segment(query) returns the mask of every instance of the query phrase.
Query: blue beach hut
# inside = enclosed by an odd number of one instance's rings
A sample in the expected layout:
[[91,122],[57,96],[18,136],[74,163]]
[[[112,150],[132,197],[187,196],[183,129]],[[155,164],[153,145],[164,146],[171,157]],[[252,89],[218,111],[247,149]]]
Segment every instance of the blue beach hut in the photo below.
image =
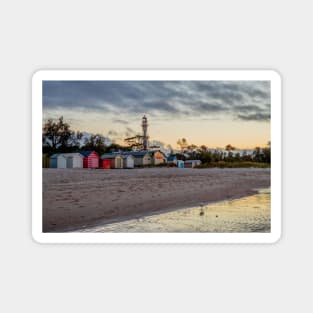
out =
[[184,161],[182,160],[177,160],[176,163],[178,168],[184,168]]
[[66,157],[62,154],[53,154],[50,158],[50,168],[66,168],[67,166],[67,162]]

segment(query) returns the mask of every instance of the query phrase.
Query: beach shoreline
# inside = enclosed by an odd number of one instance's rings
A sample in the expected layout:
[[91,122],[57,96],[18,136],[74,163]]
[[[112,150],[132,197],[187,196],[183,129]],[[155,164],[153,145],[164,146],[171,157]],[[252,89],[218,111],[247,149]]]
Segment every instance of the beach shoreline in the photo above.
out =
[[106,233],[110,232],[119,233],[144,233],[148,232],[155,233],[195,233],[199,232],[212,233],[251,233],[255,232],[268,233],[271,229],[270,214],[271,216],[270,195],[270,188],[257,189],[255,194],[238,198],[223,200],[211,203],[203,203],[190,207],[185,207],[160,211],[150,214],[118,220],[112,222],[98,223],[89,227],[80,228],[73,231],[79,233]]
[[43,232],[66,232],[133,219],[199,205],[201,203],[207,204],[244,197],[257,193],[257,189],[270,187],[270,169],[239,168],[233,169],[188,169],[166,168],[148,168],[146,169],[120,170],[58,169],[43,169]]
[[145,218],[162,214],[174,212],[202,206],[204,207],[219,204],[225,202],[229,202],[238,200],[258,194],[258,193],[265,188],[260,189],[255,189],[245,195],[231,198],[223,199],[215,201],[199,202],[195,203],[192,205],[176,207],[166,208],[150,212],[145,212],[128,216],[124,216],[110,219],[100,219],[84,225],[76,227],[68,227],[63,229],[62,232],[78,232],[86,230],[95,228],[101,226],[105,226],[117,223],[127,222],[128,221]]

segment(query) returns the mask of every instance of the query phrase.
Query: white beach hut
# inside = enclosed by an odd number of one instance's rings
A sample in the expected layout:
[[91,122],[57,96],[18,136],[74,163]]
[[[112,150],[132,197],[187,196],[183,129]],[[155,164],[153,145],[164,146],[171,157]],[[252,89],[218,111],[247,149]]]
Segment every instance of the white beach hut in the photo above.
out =
[[131,155],[122,155],[123,161],[123,168],[134,168],[135,158]]
[[125,155],[132,155],[134,158],[134,165],[137,166],[142,166],[151,165],[152,163],[152,158],[150,154],[146,151],[129,151],[122,154]]
[[53,154],[50,158],[50,168],[66,168],[67,166],[67,162],[66,157],[62,154]]
[[64,153],[66,154],[62,154],[66,157],[67,168],[83,168],[83,156],[79,153]]

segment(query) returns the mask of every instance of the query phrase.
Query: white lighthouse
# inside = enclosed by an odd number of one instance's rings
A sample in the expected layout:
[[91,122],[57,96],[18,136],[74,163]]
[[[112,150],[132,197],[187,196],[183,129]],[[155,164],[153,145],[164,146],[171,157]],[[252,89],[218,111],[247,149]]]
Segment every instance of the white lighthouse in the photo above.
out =
[[142,140],[143,145],[143,149],[146,150],[148,149],[148,133],[147,135],[148,126],[147,117],[144,115],[142,119],[142,126],[143,136]]

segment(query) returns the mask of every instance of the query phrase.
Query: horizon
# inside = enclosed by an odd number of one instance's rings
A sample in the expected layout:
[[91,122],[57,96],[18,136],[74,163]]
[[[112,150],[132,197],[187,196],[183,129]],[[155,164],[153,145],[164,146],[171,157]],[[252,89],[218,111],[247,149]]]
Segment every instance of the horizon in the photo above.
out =
[[43,81],[43,121],[50,118],[55,119],[63,116],[65,122],[69,123],[72,130],[96,134],[100,134],[118,144],[125,145],[124,139],[141,133],[141,119],[143,115],[147,115],[149,127],[148,131],[149,141],[157,141],[166,147],[170,145],[173,149],[178,149],[177,141],[182,138],[186,138],[187,142],[198,146],[205,145],[210,148],[225,147],[228,143],[239,149],[252,149],[266,146],[270,138],[270,81],[265,81]]

